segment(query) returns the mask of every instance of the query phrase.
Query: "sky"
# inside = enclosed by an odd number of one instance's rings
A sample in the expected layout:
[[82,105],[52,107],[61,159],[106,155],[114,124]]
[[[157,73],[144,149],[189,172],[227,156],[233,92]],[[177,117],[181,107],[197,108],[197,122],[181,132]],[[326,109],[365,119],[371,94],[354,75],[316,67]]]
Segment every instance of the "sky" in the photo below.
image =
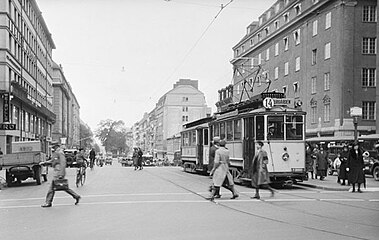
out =
[[232,66],[230,62],[233,56],[232,48],[245,36],[247,26],[273,5],[276,0],[103,0],[36,0],[56,46],[52,53],[54,62],[62,65],[64,74],[71,86],[80,106],[80,117],[93,131],[97,129],[100,121],[105,119],[122,120],[128,128],[143,118],[143,113],[152,111],[160,97],[172,89],[174,83],[181,79],[199,80],[199,90],[204,93],[207,105],[215,112],[215,104],[218,100],[218,90],[232,83]]

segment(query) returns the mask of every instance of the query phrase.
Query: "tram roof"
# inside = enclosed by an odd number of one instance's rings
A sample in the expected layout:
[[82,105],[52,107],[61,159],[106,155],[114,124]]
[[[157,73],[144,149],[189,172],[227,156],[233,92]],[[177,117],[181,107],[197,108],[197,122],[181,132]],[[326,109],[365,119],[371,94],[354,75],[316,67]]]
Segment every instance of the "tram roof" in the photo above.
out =
[[183,124],[183,130],[184,130],[197,126],[201,126],[203,124],[210,123],[208,122],[212,121],[213,117],[211,116],[209,117],[207,117],[196,120],[185,124]]
[[284,113],[286,112],[291,113],[300,112],[304,113],[304,112],[298,109],[292,108],[281,106],[276,106],[270,109],[267,109],[263,107],[251,110],[249,113],[266,113],[266,114],[271,112],[274,113],[279,112]]
[[364,140],[379,140],[379,134],[370,134],[368,135],[363,135],[357,138]]

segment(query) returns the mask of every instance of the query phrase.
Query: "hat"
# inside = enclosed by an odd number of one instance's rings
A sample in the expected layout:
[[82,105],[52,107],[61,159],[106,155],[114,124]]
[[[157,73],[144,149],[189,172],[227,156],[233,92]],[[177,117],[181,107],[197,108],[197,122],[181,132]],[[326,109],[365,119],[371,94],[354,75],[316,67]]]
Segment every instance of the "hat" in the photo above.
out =
[[52,140],[50,144],[50,145],[54,147],[55,146],[60,146],[60,144],[58,140]]
[[213,138],[213,142],[215,143],[219,143],[220,141],[220,137],[217,137],[217,136]]
[[260,141],[255,142],[261,146],[263,146],[265,144],[261,141]]
[[224,140],[220,140],[219,144],[221,145],[219,146],[225,146],[226,145],[226,141]]

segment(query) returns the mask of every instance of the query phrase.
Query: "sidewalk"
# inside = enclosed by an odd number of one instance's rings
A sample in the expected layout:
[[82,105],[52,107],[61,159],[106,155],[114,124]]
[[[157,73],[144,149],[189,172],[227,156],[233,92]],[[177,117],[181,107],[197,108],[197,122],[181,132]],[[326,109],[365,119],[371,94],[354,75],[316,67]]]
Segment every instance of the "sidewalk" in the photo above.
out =
[[[308,179],[308,181],[297,183],[297,185],[302,186],[326,190],[335,191],[349,191],[352,187],[348,185],[343,186],[337,183],[337,175],[335,174],[333,175],[329,175],[323,180],[322,181],[318,179]],[[379,191],[379,181],[375,181],[372,176],[368,175],[366,175],[366,190],[362,185],[362,190],[365,191]],[[346,183],[347,184],[347,180]]]

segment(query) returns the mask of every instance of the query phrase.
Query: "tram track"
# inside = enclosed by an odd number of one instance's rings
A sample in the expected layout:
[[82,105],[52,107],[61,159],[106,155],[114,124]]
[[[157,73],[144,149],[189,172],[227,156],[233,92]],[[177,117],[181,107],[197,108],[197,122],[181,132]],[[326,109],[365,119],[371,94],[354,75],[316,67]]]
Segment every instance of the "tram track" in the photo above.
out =
[[[209,201],[218,206],[237,212],[247,215],[283,224],[290,225],[320,232],[327,233],[343,237],[347,237],[357,239],[362,239],[366,240],[370,238],[366,238],[328,230],[315,227],[307,226],[300,224],[289,222],[258,214],[236,208],[227,204],[228,201]],[[280,206],[271,201],[266,201],[263,199],[259,200],[251,200],[254,201],[260,201],[264,203],[281,209],[288,210],[307,215],[333,221],[343,222],[347,224],[356,224],[367,227],[377,227],[377,225],[366,224],[360,223],[362,222],[349,221],[342,219],[337,218],[308,212],[308,211],[301,210],[290,207]],[[201,198],[205,199],[207,198],[198,193],[167,178],[160,176],[149,171],[149,174],[162,180],[170,183]],[[329,204],[334,204],[357,208],[371,211],[372,209],[365,208],[347,204],[335,203],[332,198],[331,201],[322,201]],[[322,200],[309,197],[306,197],[295,194],[280,192],[280,194],[287,195],[293,197],[300,197],[306,199],[320,201]],[[176,173],[174,175],[189,178],[193,181],[195,179],[192,177]],[[243,193],[239,194],[250,198],[250,196]],[[203,181],[197,179],[197,182],[201,183],[205,185]],[[164,172],[169,173],[173,175],[172,172],[166,171]],[[379,211],[379,210],[375,209],[375,211]]]

